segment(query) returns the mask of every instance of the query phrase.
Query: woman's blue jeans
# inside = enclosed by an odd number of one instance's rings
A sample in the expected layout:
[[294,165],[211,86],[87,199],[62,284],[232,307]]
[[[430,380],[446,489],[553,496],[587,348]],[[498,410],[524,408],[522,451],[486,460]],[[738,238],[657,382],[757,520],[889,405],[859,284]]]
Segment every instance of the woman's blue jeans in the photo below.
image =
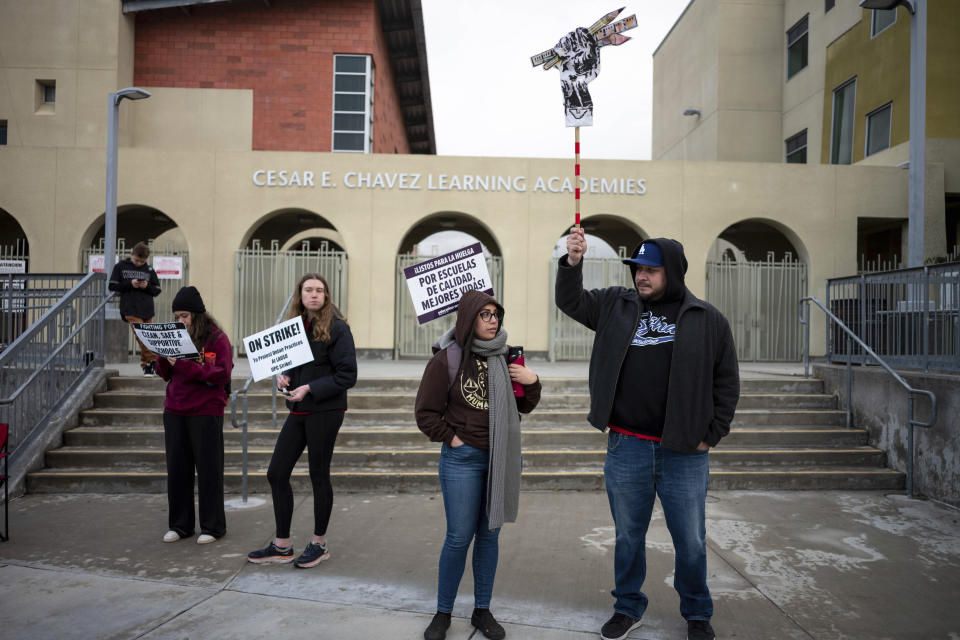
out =
[[675,551],[674,586],[681,599],[680,612],[686,620],[709,620],[713,613],[713,606],[706,579],[705,504],[709,474],[709,455],[707,451],[687,454],[664,449],[656,442],[618,433],[611,430],[608,437],[608,446],[604,471],[607,494],[616,527],[615,558],[615,588],[611,593],[616,599],[614,610],[636,619],[641,618],[648,604],[648,598],[641,590],[646,576],[645,537],[651,518],[655,497],[659,497]]
[[439,463],[439,474],[446,516],[447,531],[439,563],[437,611],[452,612],[460,581],[464,572],[467,554],[471,541],[475,538],[473,554],[474,594],[475,608],[489,608],[498,560],[498,538],[500,529],[489,531],[486,510],[486,497],[488,462],[488,451],[475,448],[465,444],[455,448],[444,444]]

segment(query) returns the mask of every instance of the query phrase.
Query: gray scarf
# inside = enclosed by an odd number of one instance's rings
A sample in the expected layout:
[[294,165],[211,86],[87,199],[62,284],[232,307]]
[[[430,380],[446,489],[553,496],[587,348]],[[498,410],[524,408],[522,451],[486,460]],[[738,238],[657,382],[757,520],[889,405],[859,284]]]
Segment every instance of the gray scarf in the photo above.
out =
[[474,339],[471,348],[474,353],[487,359],[489,418],[489,464],[487,494],[488,525],[490,530],[498,529],[505,522],[516,522],[518,512],[521,469],[521,443],[520,420],[505,357],[507,350],[507,332],[501,329],[495,337],[488,341]]

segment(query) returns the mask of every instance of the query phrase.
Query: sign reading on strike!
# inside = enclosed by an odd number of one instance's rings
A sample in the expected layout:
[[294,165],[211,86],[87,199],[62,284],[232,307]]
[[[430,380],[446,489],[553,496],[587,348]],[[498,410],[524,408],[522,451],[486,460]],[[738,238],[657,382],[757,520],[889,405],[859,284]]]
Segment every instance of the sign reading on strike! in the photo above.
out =
[[184,324],[180,322],[172,323],[132,323],[132,327],[140,341],[152,352],[163,357],[184,358],[194,359],[200,357],[195,347]]
[[492,296],[494,294],[485,259],[482,253],[481,244],[477,243],[431,259],[404,269],[404,273],[418,319],[420,325],[455,311],[461,296],[467,291],[474,289],[482,291]]
[[301,318],[296,317],[243,339],[247,354],[252,376],[257,381],[267,378],[313,360],[313,356]]

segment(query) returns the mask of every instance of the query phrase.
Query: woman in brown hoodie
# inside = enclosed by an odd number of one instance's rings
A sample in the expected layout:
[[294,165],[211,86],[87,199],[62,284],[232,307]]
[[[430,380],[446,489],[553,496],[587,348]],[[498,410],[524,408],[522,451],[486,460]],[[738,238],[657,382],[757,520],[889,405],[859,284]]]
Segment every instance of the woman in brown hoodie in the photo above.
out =
[[[498,557],[498,536],[502,523],[516,521],[521,470],[519,412],[530,413],[539,402],[541,387],[537,374],[521,364],[507,364],[507,334],[502,328],[504,309],[493,297],[476,290],[465,292],[458,305],[456,325],[434,345],[435,354],[425,368],[417,396],[415,410],[418,427],[433,441],[442,443],[439,472],[448,529],[439,562],[437,613],[424,633],[425,640],[443,640],[450,623],[451,614],[471,541],[475,538],[473,557],[475,605],[471,621],[489,640],[503,639],[506,634],[489,610]],[[515,395],[511,381],[523,386],[523,395]]]

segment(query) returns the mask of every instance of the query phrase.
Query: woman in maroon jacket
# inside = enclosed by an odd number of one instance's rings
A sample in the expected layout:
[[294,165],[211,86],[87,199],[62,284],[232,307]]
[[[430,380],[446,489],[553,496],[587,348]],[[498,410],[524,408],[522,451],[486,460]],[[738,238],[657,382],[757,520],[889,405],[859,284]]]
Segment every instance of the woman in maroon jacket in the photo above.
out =
[[157,358],[157,374],[167,382],[163,416],[165,447],[168,478],[169,531],[163,536],[163,542],[174,542],[193,535],[195,520],[193,496],[194,492],[194,469],[197,475],[199,492],[199,519],[201,534],[197,539],[198,544],[212,543],[226,533],[224,502],[224,459],[223,416],[227,398],[226,387],[230,381],[233,364],[231,345],[226,335],[206,310],[200,295],[195,287],[190,286],[180,289],[172,304],[174,318],[185,325],[199,355],[197,360],[187,359]]

